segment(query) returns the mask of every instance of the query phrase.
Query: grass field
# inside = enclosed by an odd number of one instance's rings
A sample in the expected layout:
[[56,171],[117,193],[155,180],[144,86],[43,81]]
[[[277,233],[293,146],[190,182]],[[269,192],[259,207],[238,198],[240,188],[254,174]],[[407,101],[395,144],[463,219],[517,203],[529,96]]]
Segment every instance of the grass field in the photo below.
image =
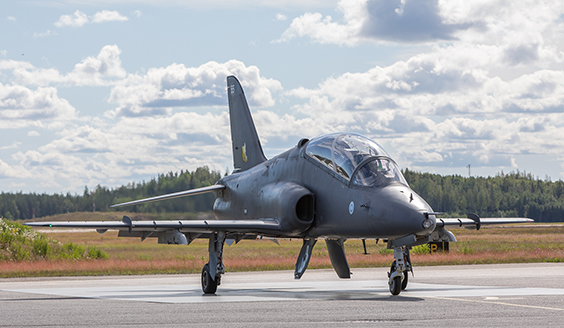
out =
[[[95,246],[108,253],[110,259],[86,260],[62,260],[19,262],[0,262],[0,277],[36,276],[135,274],[178,273],[193,273],[200,272],[208,257],[208,240],[196,240],[190,246],[176,245],[158,245],[156,238],[149,238],[143,242],[136,238],[118,238],[116,231],[99,234],[94,231],[56,229],[48,231],[48,235],[62,243],[72,242],[86,246]],[[531,224],[529,225],[484,227],[479,231],[460,229],[449,229],[456,235],[458,242],[450,244],[450,252],[431,254],[424,251],[414,251],[411,258],[414,266],[435,265],[537,262],[564,262],[564,224]],[[301,240],[285,240],[279,240],[280,246],[268,240],[245,240],[224,248],[224,261],[227,271],[246,271],[294,269],[296,259],[302,244]],[[350,240],[345,243],[347,258],[351,267],[388,267],[393,260],[392,253],[383,242],[376,244],[374,240],[367,240],[367,248],[369,255],[364,255],[361,240]],[[325,242],[320,239],[314,248],[309,268],[331,268]],[[100,218],[105,220],[117,219],[118,215],[113,218]]]

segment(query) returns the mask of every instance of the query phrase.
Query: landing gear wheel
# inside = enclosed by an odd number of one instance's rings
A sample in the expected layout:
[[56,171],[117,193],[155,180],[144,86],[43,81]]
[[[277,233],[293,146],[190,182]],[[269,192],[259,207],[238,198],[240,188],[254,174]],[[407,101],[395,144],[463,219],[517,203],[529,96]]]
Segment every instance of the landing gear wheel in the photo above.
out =
[[399,276],[394,277],[390,285],[389,286],[390,293],[395,296],[395,295],[399,295],[401,291],[401,287],[402,283],[401,279],[402,277],[398,275]]
[[217,290],[217,283],[210,274],[209,267],[209,263],[206,263],[203,268],[201,276],[202,289],[205,294],[215,294]]
[[[408,282],[408,272],[403,271],[405,272],[402,273],[403,277],[403,280],[401,284],[401,290],[405,290],[407,286]],[[396,261],[394,260],[392,264],[390,269],[390,273],[396,271]]]

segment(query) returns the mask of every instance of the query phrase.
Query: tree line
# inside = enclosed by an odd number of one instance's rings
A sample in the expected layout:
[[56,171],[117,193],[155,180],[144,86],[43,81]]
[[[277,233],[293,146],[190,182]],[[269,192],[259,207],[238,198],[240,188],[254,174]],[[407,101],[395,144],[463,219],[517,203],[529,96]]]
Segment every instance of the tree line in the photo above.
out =
[[437,174],[421,173],[405,169],[403,173],[411,188],[426,200],[436,212],[445,212],[448,216],[457,217],[465,217],[467,213],[475,213],[482,217],[527,217],[543,222],[559,222],[564,221],[564,182],[560,180],[553,182],[548,179],[541,180],[526,172],[513,172],[506,174],[502,172],[493,177],[463,177],[458,175],[442,176]]
[[[27,220],[36,217],[41,217],[72,212],[81,212],[96,211],[105,212],[115,210],[109,205],[170,193],[212,185],[222,177],[218,171],[212,171],[207,167],[201,167],[193,171],[170,172],[166,174],[162,174],[148,182],[137,183],[133,182],[123,186],[112,189],[99,185],[90,191],[86,186],[82,195],[69,193],[52,195],[31,193],[27,194],[21,193],[0,193],[0,216],[12,220]],[[214,194],[204,194],[191,197],[178,198],[163,202],[148,203],[125,208],[128,212],[147,213],[180,212],[189,213],[211,211],[214,199]],[[119,208],[118,210],[124,211],[124,208]]]
[[[524,172],[499,173],[494,177],[464,177],[457,175],[443,176],[436,174],[422,173],[406,169],[402,172],[412,189],[426,200],[436,212],[445,212],[448,216],[465,217],[467,213],[475,213],[482,217],[527,217],[544,222],[555,222],[564,221],[564,182],[560,180],[553,182],[549,180],[542,180]],[[218,171],[212,171],[207,167],[201,167],[193,171],[183,171],[175,173],[162,174],[148,182],[132,183],[112,189],[98,185],[92,191],[86,187],[82,195],[62,194],[50,195],[46,194],[0,193],[0,216],[14,220],[23,220],[71,212],[112,211],[109,205],[211,185],[217,182],[222,177]],[[204,194],[199,196],[179,198],[163,202],[154,202],[128,207],[126,211],[142,213],[182,212],[187,213],[212,211],[214,194]]]

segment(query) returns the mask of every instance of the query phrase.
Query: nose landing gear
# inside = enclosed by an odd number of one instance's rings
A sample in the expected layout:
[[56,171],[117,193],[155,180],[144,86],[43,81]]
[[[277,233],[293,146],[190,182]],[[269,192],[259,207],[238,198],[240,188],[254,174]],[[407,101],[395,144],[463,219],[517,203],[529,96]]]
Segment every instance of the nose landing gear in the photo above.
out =
[[392,295],[399,295],[401,291],[406,289],[408,282],[408,273],[413,272],[410,259],[409,250],[406,246],[394,248],[394,257],[395,259],[391,266],[390,271],[388,274],[389,280],[389,290]]

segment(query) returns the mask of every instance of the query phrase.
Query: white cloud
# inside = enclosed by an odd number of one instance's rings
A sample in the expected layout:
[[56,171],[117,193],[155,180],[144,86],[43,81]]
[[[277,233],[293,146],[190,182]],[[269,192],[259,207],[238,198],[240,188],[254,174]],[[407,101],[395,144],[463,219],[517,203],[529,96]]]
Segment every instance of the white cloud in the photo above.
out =
[[556,34],[555,23],[563,12],[564,4],[557,0],[542,2],[531,0],[514,1],[510,7],[504,0],[490,1],[450,1],[428,0],[416,1],[394,0],[340,0],[337,10],[343,14],[342,22],[335,21],[331,16],[324,16],[319,13],[306,13],[294,19],[288,28],[276,42],[285,42],[298,37],[306,37],[323,44],[335,44],[352,46],[368,42],[391,42],[408,44],[462,41],[489,45],[493,43],[507,45],[507,59],[514,62],[526,64],[529,60],[537,60],[538,52],[545,52],[545,55],[554,56],[555,49],[544,45],[544,38]]
[[2,55],[4,57],[8,56],[7,55],[7,50],[0,50],[0,55]]
[[17,19],[16,18],[12,16],[8,16],[7,19],[10,21],[16,21]]
[[30,131],[26,134],[29,136],[34,136],[32,137],[39,136],[40,136],[39,132],[32,130],[33,131]]
[[142,12],[139,10],[135,10],[134,13],[137,18],[140,18],[142,16]]
[[308,37],[319,43],[326,43],[346,45],[356,45],[360,43],[377,41],[405,43],[425,43],[440,40],[454,40],[454,34],[459,30],[465,30],[472,27],[473,23],[446,23],[441,16],[441,11],[437,0],[424,0],[416,1],[394,0],[341,0],[338,5],[338,9],[344,16],[343,23],[335,22],[331,16],[324,17],[319,13],[307,13],[293,20],[291,24],[278,41],[283,42],[298,37]]
[[31,175],[29,171],[24,167],[19,165],[13,166],[11,166],[4,162],[5,161],[0,160],[0,179],[11,178],[26,178],[31,177]]
[[41,126],[45,120],[51,120],[55,119],[62,120],[67,120],[75,118],[76,114],[76,110],[64,99],[59,98],[56,89],[51,87],[44,88],[40,87],[35,90],[29,89],[23,86],[13,85],[4,85],[0,83],[0,128],[14,128],[26,126]]
[[352,45],[358,43],[358,38],[354,35],[358,33],[359,27],[357,22],[344,25],[333,22],[331,15],[324,18],[318,13],[307,13],[293,20],[290,26],[275,43],[282,42],[286,42],[297,37],[310,37],[315,41],[324,44],[332,43],[335,44],[343,44]]
[[48,30],[45,32],[40,33],[34,32],[34,38],[39,38],[55,35],[57,34],[51,31],[52,30]]
[[53,23],[57,27],[64,27],[68,26],[75,27],[81,27],[87,23],[89,22],[88,17],[87,15],[82,12],[78,10],[71,15],[62,15],[57,22]]
[[287,20],[287,16],[283,14],[279,13],[277,13],[275,17],[277,21],[285,21]]
[[0,149],[14,149],[19,147],[22,143],[18,141],[15,142],[11,145],[5,146],[1,146]]
[[114,11],[105,10],[95,13],[91,20],[92,23],[98,23],[114,21],[126,21],[129,19],[128,18],[122,15],[117,11]]
[[[345,74],[328,78],[315,89],[298,88],[288,91],[288,95],[304,99],[305,103],[293,107],[297,112],[315,120],[315,131],[330,130],[336,126],[339,130],[350,130],[369,135],[377,140],[383,140],[399,154],[398,161],[404,165],[427,171],[439,167],[463,167],[470,163],[475,167],[515,168],[516,157],[525,154],[549,154],[561,159],[564,155],[564,105],[564,72],[560,68],[564,56],[558,49],[558,40],[550,35],[555,26],[560,26],[558,19],[564,12],[560,3],[550,10],[541,6],[544,14],[536,13],[519,16],[513,6],[498,17],[510,13],[508,21],[496,21],[488,15],[495,16],[498,12],[480,2],[470,2],[476,7],[481,4],[487,13],[482,23],[482,32],[496,34],[490,38],[480,35],[475,29],[459,30],[452,33],[453,39],[448,44],[434,46],[428,51],[384,67],[375,67],[365,72]],[[322,25],[322,15],[306,14],[297,21],[304,24],[304,34],[319,42],[342,44],[358,44],[361,40],[359,34],[351,34],[347,30],[351,25],[333,24],[329,18]],[[456,13],[449,16],[448,24],[462,24],[476,20]],[[334,28],[350,38],[359,37],[351,43],[334,32],[325,38],[323,28]],[[475,7],[467,5],[461,8],[456,6],[440,11],[441,16],[450,10],[475,11]],[[507,37],[496,36],[502,30],[508,32]],[[521,69],[513,74],[503,74],[516,68]],[[315,22],[308,25],[305,21],[308,16]],[[405,14],[407,9],[398,8],[398,14]],[[287,32],[299,30],[290,28]]]
[[20,151],[12,156],[17,165],[28,168],[33,176],[41,176],[41,180],[44,185],[60,185],[80,191],[85,185],[93,186],[100,184],[108,186],[123,185],[131,181],[131,175],[146,175],[155,176],[163,172],[193,169],[205,165],[221,170],[225,168],[221,163],[229,163],[231,159],[228,117],[224,110],[216,114],[176,113],[170,116],[154,118],[150,117],[121,118],[115,122],[103,122],[98,125],[89,125],[71,124],[58,133],[59,137],[34,150]]
[[71,15],[62,15],[57,22],[54,23],[55,26],[60,28],[68,26],[75,27],[81,27],[89,23],[99,23],[117,21],[126,21],[129,19],[125,16],[121,15],[118,11],[114,11],[104,10],[97,12],[92,16],[90,17],[78,10]]
[[162,114],[169,113],[171,108],[178,107],[209,106],[225,105],[226,101],[226,76],[235,75],[240,78],[245,89],[248,100],[253,106],[270,106],[274,104],[271,92],[281,89],[281,85],[278,81],[260,76],[260,70],[255,66],[246,66],[241,61],[231,60],[225,63],[209,62],[198,67],[187,67],[182,64],[172,64],[166,67],[149,69],[146,75],[131,75],[112,89],[109,101],[120,106],[110,115],[118,115],[133,116]]
[[74,69],[67,77],[73,84],[82,85],[103,85],[108,82],[104,79],[113,78],[123,78],[127,75],[121,64],[120,56],[121,52],[117,45],[108,45],[103,47],[97,57],[89,57],[85,59],[80,63],[75,65]]
[[27,85],[40,85],[42,86],[59,83],[70,85],[82,86],[87,85],[97,86],[110,85],[114,84],[116,79],[122,79],[127,75],[121,64],[121,60],[119,56],[121,52],[117,45],[107,45],[102,48],[99,54],[95,57],[87,57],[75,66],[72,72],[64,75],[54,68],[44,69],[39,69],[26,62],[16,61],[10,60],[0,61],[0,70],[12,70],[16,82]]

